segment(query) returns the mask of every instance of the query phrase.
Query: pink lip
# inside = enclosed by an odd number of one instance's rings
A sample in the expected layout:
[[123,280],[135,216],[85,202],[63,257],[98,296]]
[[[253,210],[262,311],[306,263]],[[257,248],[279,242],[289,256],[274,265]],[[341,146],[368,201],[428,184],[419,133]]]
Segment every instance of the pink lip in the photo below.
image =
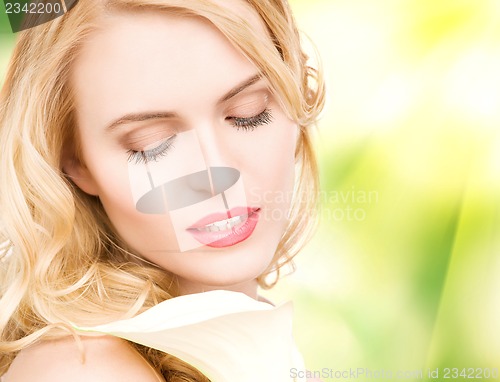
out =
[[[204,245],[215,248],[220,248],[234,245],[247,239],[253,233],[258,221],[260,208],[242,207],[236,207],[224,212],[218,213],[214,213],[204,217],[186,229],[199,242]],[[231,228],[220,231],[208,231],[202,230],[208,225],[234,217],[248,215],[245,220]]]

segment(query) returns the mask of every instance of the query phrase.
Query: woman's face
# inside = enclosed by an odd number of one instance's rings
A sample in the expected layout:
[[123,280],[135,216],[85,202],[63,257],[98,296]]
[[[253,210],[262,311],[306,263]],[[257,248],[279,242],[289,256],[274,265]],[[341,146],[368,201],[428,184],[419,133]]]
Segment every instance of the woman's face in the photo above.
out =
[[[237,290],[255,283],[255,279],[270,263],[287,223],[287,213],[294,180],[294,157],[298,125],[288,119],[255,66],[247,59],[213,26],[202,18],[173,16],[157,12],[111,15],[103,26],[85,42],[76,60],[72,74],[82,162],[65,161],[64,169],[84,192],[98,196],[118,235],[144,258],[179,276],[181,287],[188,291],[234,286]],[[263,35],[263,26],[257,25]]]

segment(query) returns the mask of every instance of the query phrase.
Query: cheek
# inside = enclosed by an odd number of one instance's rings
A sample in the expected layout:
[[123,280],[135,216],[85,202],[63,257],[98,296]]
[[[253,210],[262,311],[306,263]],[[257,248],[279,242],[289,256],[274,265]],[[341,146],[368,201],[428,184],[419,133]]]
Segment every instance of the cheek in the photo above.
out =
[[247,159],[252,169],[251,177],[252,187],[251,194],[267,192],[265,193],[273,192],[285,198],[293,190],[295,166],[295,153],[297,132],[298,126],[288,119],[283,118],[276,121],[274,126],[259,140],[252,151],[251,158]]
[[116,161],[112,162],[108,160],[106,163],[97,165],[94,162],[90,168],[94,175],[94,178],[98,186],[99,198],[107,214],[111,221],[116,227],[118,222],[122,219],[130,220],[137,212],[134,206],[128,178],[127,167],[123,164]]
[[160,248],[169,249],[176,242],[172,234],[171,222],[166,215],[153,215],[141,213],[136,209],[132,194],[128,172],[128,165],[126,159],[119,158],[111,159],[113,156],[108,155],[104,161],[94,160],[87,161],[87,166],[91,172],[97,184],[100,200],[108,217],[119,235],[135,250],[143,253],[149,250]]
[[[87,166],[91,173],[97,185],[100,200],[110,206],[121,206],[125,211],[128,205],[132,210],[133,204],[129,182],[126,162],[121,160],[117,160],[115,155],[107,155],[104,157],[92,156],[90,160],[86,158]],[[108,152],[105,148],[102,152]]]

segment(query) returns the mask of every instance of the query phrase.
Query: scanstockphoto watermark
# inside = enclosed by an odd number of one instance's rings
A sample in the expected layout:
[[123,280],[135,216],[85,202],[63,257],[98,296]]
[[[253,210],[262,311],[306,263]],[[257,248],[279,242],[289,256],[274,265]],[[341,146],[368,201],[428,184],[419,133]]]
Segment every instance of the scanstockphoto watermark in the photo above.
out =
[[379,203],[380,196],[378,190],[368,190],[356,187],[354,184],[350,188],[339,190],[322,190],[319,195],[320,205],[320,220],[330,222],[360,222],[366,220],[370,208]]
[[340,370],[329,368],[323,368],[319,370],[306,370],[294,368],[290,369],[290,378],[320,378],[324,380],[347,380],[351,379],[356,380],[370,380],[409,379],[423,379],[424,373],[423,369],[409,370],[397,370],[375,369],[360,367],[357,368],[351,368]]
[[[313,216],[318,216],[322,221],[333,222],[359,222],[363,221],[367,218],[370,208],[379,203],[380,196],[378,190],[365,190],[352,185],[350,188],[341,190],[322,190],[315,196],[319,203],[318,209],[306,210],[301,213]],[[292,192],[271,191],[267,190],[263,192],[257,189],[252,189],[250,192],[250,202],[259,205],[264,204],[270,206],[281,206],[286,205],[291,207],[285,211],[281,208],[273,208],[263,211],[265,219],[274,220],[281,220],[285,215],[290,216],[290,208],[296,204],[309,204],[309,198],[313,198],[311,194],[297,195]]]
[[456,368],[440,367],[434,368],[398,369],[393,370],[387,369],[373,369],[365,367],[341,369],[324,368],[317,370],[308,370],[295,368],[291,368],[289,378],[319,378],[324,381],[339,380],[360,380],[364,381],[375,380],[425,380],[469,379],[497,379],[499,375],[498,368],[480,367]]

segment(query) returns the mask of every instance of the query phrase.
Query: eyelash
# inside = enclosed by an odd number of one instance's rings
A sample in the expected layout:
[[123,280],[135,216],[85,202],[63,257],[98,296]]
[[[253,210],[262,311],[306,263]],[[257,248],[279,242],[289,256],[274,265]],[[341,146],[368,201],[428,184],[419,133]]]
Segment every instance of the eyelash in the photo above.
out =
[[158,159],[164,156],[173,148],[173,144],[175,140],[176,136],[174,135],[161,143],[157,146],[149,150],[144,150],[138,151],[132,150],[128,150],[129,156],[128,161],[130,162],[134,161],[135,165],[136,164],[144,163],[145,164],[151,161],[158,161]]
[[[127,153],[129,154],[128,161],[137,164],[143,163],[145,164],[152,161],[156,161],[160,158],[167,155],[169,151],[173,148],[173,144],[176,136],[175,135],[149,150],[143,150],[139,151],[133,150],[128,150]],[[227,120],[231,120],[233,125],[237,130],[252,131],[261,125],[270,124],[273,120],[273,119],[270,109],[266,109],[257,115],[248,118],[236,117],[228,117]]]
[[266,109],[259,114],[258,115],[246,118],[236,117],[228,117],[227,119],[232,121],[232,125],[238,130],[253,131],[258,127],[262,125],[269,124],[272,122],[273,118],[270,110],[266,108]]

